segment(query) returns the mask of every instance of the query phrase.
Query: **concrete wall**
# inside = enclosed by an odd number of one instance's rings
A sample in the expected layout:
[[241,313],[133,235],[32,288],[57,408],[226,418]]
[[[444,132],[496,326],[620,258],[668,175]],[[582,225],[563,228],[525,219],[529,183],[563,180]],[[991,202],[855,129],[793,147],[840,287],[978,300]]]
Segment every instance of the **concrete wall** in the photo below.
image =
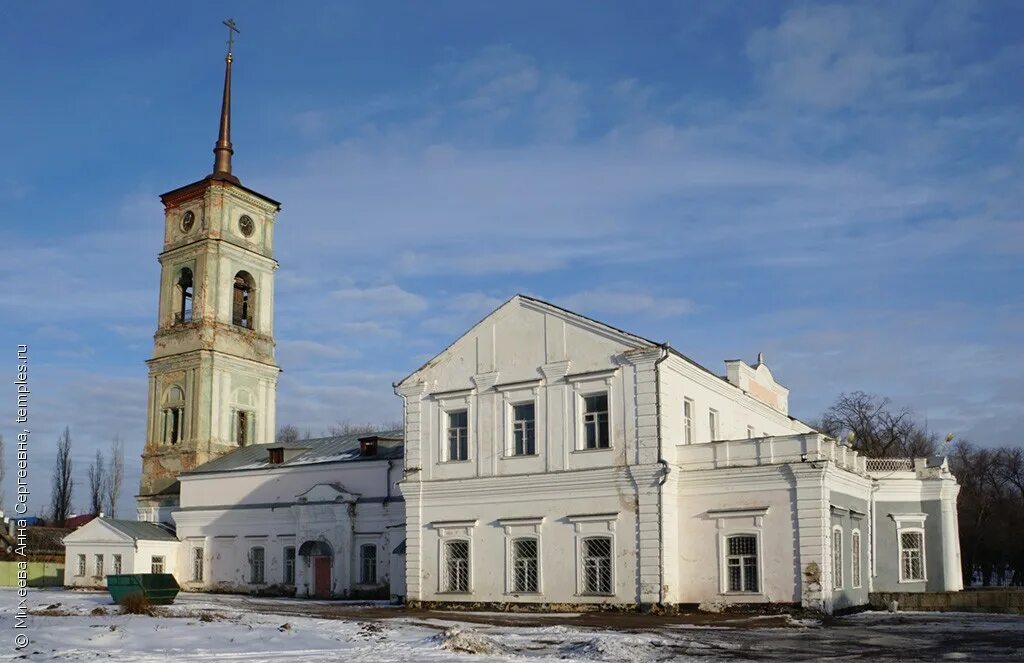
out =
[[[920,501],[876,502],[877,544],[876,576],[873,590],[880,592],[932,592],[944,590],[943,561],[943,539],[941,515],[941,506],[938,500]],[[927,517],[923,523],[925,534],[925,570],[926,580],[900,582],[900,570],[898,524],[891,514],[902,515],[924,513]]]
[[951,611],[1024,614],[1024,590],[1017,588],[1001,588],[988,590],[941,592],[874,592],[870,594],[870,603],[873,608],[880,610],[889,610],[892,601],[898,601],[899,610],[928,611]]
[[[862,497],[847,495],[838,489],[830,491],[831,510],[830,523],[833,529],[837,527],[842,531],[842,562],[842,588],[833,590],[832,597],[833,609],[838,610],[867,604],[870,581],[870,567],[869,563],[870,545],[870,536],[869,501],[866,496],[867,485]],[[853,550],[853,535],[855,531],[859,533],[860,541],[859,551],[860,581],[858,585],[854,585]],[[828,542],[832,544],[831,535]]]

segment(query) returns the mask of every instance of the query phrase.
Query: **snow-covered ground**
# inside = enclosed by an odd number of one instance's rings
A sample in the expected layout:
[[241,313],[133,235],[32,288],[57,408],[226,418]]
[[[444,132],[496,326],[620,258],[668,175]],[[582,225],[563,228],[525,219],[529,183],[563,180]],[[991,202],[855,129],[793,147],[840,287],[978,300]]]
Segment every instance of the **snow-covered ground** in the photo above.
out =
[[160,617],[121,616],[106,594],[49,590],[32,591],[28,633],[32,642],[24,651],[14,651],[13,615],[18,596],[11,590],[0,588],[0,661],[231,661],[308,663],[344,661],[398,662],[403,661],[626,661],[799,660],[830,658],[849,660],[1024,660],[1024,617],[954,613],[864,613],[838,619],[826,627],[816,621],[756,617],[695,624],[680,619],[608,618],[591,621],[576,615],[547,616],[470,613],[411,613],[382,606],[348,606],[334,602],[316,602],[183,593]]

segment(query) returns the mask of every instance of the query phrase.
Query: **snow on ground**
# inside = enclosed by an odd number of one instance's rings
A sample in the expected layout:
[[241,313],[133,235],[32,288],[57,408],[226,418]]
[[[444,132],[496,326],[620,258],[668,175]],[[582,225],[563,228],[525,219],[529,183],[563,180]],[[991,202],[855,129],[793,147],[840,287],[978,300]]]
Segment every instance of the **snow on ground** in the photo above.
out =
[[[21,652],[14,651],[13,615],[18,595],[11,589],[0,589],[0,661],[228,661],[310,663],[346,661],[400,662],[469,661],[605,661],[647,663],[659,661],[849,660],[872,661],[921,660],[1024,661],[1024,617],[959,613],[863,613],[842,618],[825,627],[813,620],[749,618],[726,618],[714,624],[697,624],[669,619],[624,618],[617,626],[614,618],[582,626],[573,614],[545,616],[450,612],[410,613],[380,605],[184,593],[158,617],[120,615],[107,594],[35,589],[29,598],[34,614],[29,621],[30,646]],[[99,608],[110,614],[91,614]]]

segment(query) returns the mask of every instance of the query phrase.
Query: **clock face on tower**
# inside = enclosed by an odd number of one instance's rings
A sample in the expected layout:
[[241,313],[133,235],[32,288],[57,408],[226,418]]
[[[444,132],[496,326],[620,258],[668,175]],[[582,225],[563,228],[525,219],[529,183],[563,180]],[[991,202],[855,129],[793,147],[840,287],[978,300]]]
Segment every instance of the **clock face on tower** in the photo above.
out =
[[254,231],[254,221],[247,215],[242,215],[239,220],[239,228],[243,235],[247,237],[251,236]]
[[190,210],[191,211],[186,211],[181,220],[181,228],[182,232],[187,233],[191,230],[194,224],[195,220],[195,216],[194,212]]

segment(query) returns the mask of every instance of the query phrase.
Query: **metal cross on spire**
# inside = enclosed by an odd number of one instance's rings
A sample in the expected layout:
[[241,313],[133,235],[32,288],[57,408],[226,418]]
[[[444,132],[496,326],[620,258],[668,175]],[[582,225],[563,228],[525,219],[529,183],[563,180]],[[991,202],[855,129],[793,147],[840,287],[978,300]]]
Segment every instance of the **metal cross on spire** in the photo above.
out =
[[227,54],[230,58],[232,54],[233,44],[233,37],[235,33],[241,34],[232,18],[230,18],[222,22],[229,30],[228,34],[229,38],[227,42],[228,46],[228,50]]

